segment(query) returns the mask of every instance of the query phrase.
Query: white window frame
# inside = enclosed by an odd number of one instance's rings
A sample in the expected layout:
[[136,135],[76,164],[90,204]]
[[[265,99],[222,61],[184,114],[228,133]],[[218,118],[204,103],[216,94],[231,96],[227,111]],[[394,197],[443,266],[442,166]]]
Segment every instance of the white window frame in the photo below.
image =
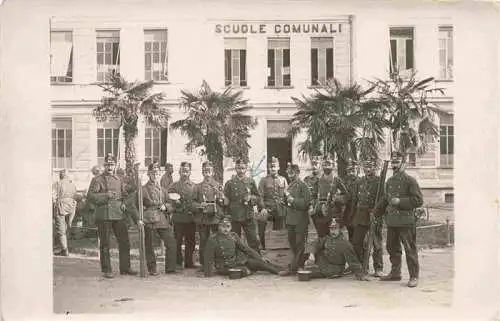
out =
[[[285,38],[271,37],[267,39],[267,55],[266,63],[267,75],[266,86],[269,88],[288,88],[292,87],[291,70],[291,51],[290,44],[291,40],[289,37]],[[270,86],[269,82],[271,75],[271,71],[269,66],[267,65],[269,60],[269,50],[274,50],[274,84]],[[289,66],[284,66],[284,50],[289,50]],[[284,79],[285,75],[288,75],[290,79],[290,83],[286,85],[284,83]],[[287,43],[286,45],[271,45],[274,40],[276,42]]]
[[[310,76],[311,74],[310,85],[313,86],[324,86],[330,79],[335,77],[335,37],[311,37],[311,55],[313,49],[318,49],[317,64],[318,78],[315,84],[312,73],[313,67],[313,62],[311,57],[311,69]],[[332,68],[332,76],[328,79],[327,60],[326,49],[332,49],[332,62],[331,60]],[[324,66],[323,70],[322,70],[321,66]]]
[[[452,137],[453,141],[453,148],[454,150],[456,143],[455,140],[455,127],[453,121],[453,116],[451,116],[449,120],[440,120],[439,129],[440,129],[439,142],[439,168],[454,168],[454,152],[449,154],[449,138]],[[447,153],[443,154],[441,152],[441,144],[443,139],[447,140],[446,141],[446,149]],[[440,134],[443,127],[445,127],[446,131],[445,135]],[[449,133],[450,126],[453,130],[453,134],[451,135]]]
[[[106,123],[99,123],[99,124],[96,130],[97,150],[97,162],[99,165],[103,165],[105,157],[108,153],[112,153],[116,157],[118,162],[119,157],[120,145],[120,137],[121,131],[118,125],[112,122]],[[111,140],[111,150],[106,150],[106,140]],[[99,145],[100,140],[103,144],[103,151],[102,156],[100,156]],[[103,133],[102,137],[99,137],[99,132],[102,131]],[[111,134],[109,138],[107,133]]]
[[[155,161],[159,163],[161,162],[161,159],[163,147],[162,136],[162,132],[164,128],[160,127],[147,126],[145,127],[144,138],[145,145],[144,154],[144,163],[146,167],[151,163]],[[155,139],[154,134],[157,133],[157,137],[158,141],[157,140],[158,155],[154,155],[154,151]],[[148,153],[147,146],[150,146],[150,152],[148,156]]]
[[453,65],[454,61],[453,54],[453,26],[440,26],[438,30],[439,35],[438,42],[439,71],[439,80],[453,80]]
[[[113,70],[118,73],[120,72],[120,46],[121,48],[120,39],[120,30],[96,30],[96,58],[97,80],[99,82],[104,82],[109,80],[109,72]],[[113,44],[118,43],[118,47],[116,55],[116,64],[113,64]],[[110,55],[111,60],[110,64],[106,63],[106,56]],[[99,63],[99,57],[102,56],[102,64]],[[100,44],[102,45],[102,50],[98,49]]]
[[[398,68],[402,77],[408,77],[415,68],[416,63],[415,52],[415,28],[410,26],[402,26],[400,27],[390,27],[389,33],[390,33],[389,51],[390,65],[390,71],[393,72],[395,66]],[[413,66],[409,69],[406,65],[406,40],[411,40],[413,44],[413,57],[412,62]],[[392,41],[396,41],[396,66],[393,65],[392,49],[391,46]],[[394,35],[393,32],[402,31],[411,31],[411,36],[403,35]]]
[[[73,30],[51,30],[50,35],[50,80],[52,84],[65,83],[73,83],[74,54],[74,49]],[[67,58],[67,62],[60,61]],[[60,42],[60,38],[64,38],[64,40]]]
[[[247,44],[246,46],[247,38],[224,38],[224,82],[226,87],[244,87],[248,86],[247,57]],[[241,68],[241,53],[243,50],[245,53],[244,72],[244,79],[242,79]],[[227,50],[230,50],[231,56],[230,61],[228,62],[226,54]],[[228,80],[227,73],[226,73],[229,64],[230,68],[230,75]]]
[[[51,140],[52,144],[51,149],[51,153],[52,169],[73,169],[73,142],[74,136],[73,125],[73,121],[71,117],[57,117],[52,119],[52,134]],[[64,148],[63,154],[66,156],[60,157],[58,155],[60,151],[58,141],[60,139],[59,135],[62,130],[63,150]],[[68,133],[69,131],[70,138],[69,143],[68,142]],[[68,150],[68,146],[69,145],[69,153]]]
[[[146,81],[163,82],[168,82],[168,29],[144,29],[144,60],[145,64],[144,69],[144,78]],[[147,69],[148,64],[147,62],[149,54],[150,60],[150,70]],[[158,62],[154,62],[156,56]],[[148,47],[149,44],[149,51]]]

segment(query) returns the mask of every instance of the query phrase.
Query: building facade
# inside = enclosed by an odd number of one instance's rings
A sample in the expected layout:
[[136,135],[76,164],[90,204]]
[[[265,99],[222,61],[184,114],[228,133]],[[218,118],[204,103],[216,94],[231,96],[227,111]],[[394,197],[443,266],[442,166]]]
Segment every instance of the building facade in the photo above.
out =
[[[68,168],[79,188],[85,189],[90,179],[90,167],[103,162],[105,153],[118,154],[120,165],[124,166],[124,142],[117,123],[98,123],[91,115],[92,108],[98,103],[103,91],[95,83],[105,80],[106,72],[112,69],[119,71],[127,80],[155,80],[155,91],[163,91],[167,98],[165,102],[171,113],[171,121],[185,117],[178,105],[182,90],[196,91],[205,79],[213,90],[223,90],[228,86],[243,90],[253,108],[251,112],[259,121],[250,138],[250,161],[257,163],[265,155],[279,156],[283,168],[288,161],[300,163],[303,177],[308,174],[308,162],[300,157],[297,146],[304,138],[300,136],[292,141],[286,135],[295,106],[291,98],[310,94],[332,76],[344,83],[358,82],[365,85],[367,79],[380,78],[387,79],[392,65],[396,65],[405,72],[416,69],[420,77],[436,77],[436,85],[445,89],[445,95],[433,99],[444,112],[439,117],[440,137],[429,152],[421,156],[409,153],[408,172],[416,176],[430,203],[451,201],[453,197],[454,111],[453,100],[453,19],[444,14],[445,10],[427,9],[415,14],[410,7],[368,7],[353,9],[319,1],[313,6],[305,6],[298,1],[286,6],[275,3],[262,3],[257,11],[241,6],[224,6],[224,2],[208,7],[193,7],[187,15],[184,7],[168,10],[167,6],[148,7],[133,3],[111,13],[94,15],[89,8],[86,14],[52,16],[50,23],[50,35],[52,138],[52,169]],[[189,154],[184,151],[186,140],[180,133],[167,129],[150,128],[141,120],[136,144],[138,159],[144,167],[152,161],[173,163],[176,171],[182,160],[193,162],[193,180],[201,179],[201,158],[195,153]],[[231,176],[233,166],[231,160],[225,160],[225,179]],[[387,148],[383,156],[388,157]]]

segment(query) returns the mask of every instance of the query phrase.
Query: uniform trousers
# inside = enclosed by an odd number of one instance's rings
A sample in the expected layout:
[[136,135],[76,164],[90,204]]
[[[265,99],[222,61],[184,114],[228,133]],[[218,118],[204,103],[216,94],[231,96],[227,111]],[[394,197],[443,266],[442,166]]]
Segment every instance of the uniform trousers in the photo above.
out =
[[112,269],[110,257],[110,241],[111,229],[117,240],[119,249],[119,260],[120,272],[125,272],[130,270],[130,244],[127,224],[125,219],[118,220],[96,220],[100,244],[100,257],[101,271],[104,273],[108,273],[112,272]]
[[157,228],[152,225],[154,224],[145,224],[144,228],[145,244],[145,252],[148,270],[150,272],[156,271],[156,255],[154,251],[154,242],[155,234],[157,234],[163,242],[165,246],[166,253],[165,254],[165,272],[171,272],[175,271],[177,262],[177,246],[176,241],[172,227],[161,228]]
[[[375,224],[373,231],[374,232],[373,239],[373,251],[372,255],[373,263],[373,267],[375,271],[379,271],[383,270],[382,243],[382,224],[378,223],[380,224]],[[364,262],[364,256],[367,249],[365,239],[369,230],[369,226],[361,225],[356,225],[354,228],[354,233],[352,243],[356,254],[360,262]]]
[[240,238],[242,233],[242,229],[244,231],[248,246],[257,251],[259,251],[259,242],[257,239],[255,225],[254,221],[251,217],[247,219],[242,221],[234,221],[233,219],[231,223],[232,227],[232,231],[238,235]]
[[411,278],[419,278],[419,267],[418,254],[416,244],[416,226],[406,227],[391,227],[389,226],[387,230],[387,238],[386,247],[389,254],[391,265],[391,274],[395,276],[400,276],[401,274],[402,249],[401,244],[402,243],[404,248],[408,270]]
[[[174,225],[174,232],[176,241],[177,249],[177,264],[182,264],[184,261],[184,266],[189,268],[194,266],[193,260],[193,256],[195,248],[195,240],[196,226],[195,222],[175,222]],[[184,259],[182,253],[182,248],[183,240],[185,241]]]
[[307,236],[308,230],[308,225],[302,224],[296,225],[287,225],[288,233],[288,241],[292,251],[293,256],[292,261],[290,265],[290,272],[297,272],[298,269],[304,267],[305,257],[304,253],[305,251],[305,244]]
[[199,249],[200,264],[203,265],[204,263],[204,252],[206,244],[211,234],[216,233],[218,229],[218,224],[198,224],[197,227],[199,235],[200,242]]

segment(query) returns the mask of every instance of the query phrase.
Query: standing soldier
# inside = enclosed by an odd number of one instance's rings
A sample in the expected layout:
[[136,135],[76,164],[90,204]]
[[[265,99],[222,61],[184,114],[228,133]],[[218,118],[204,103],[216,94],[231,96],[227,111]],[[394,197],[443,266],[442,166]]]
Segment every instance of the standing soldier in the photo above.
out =
[[343,213],[343,221],[347,228],[349,242],[353,243],[353,238],[354,228],[352,225],[353,214],[354,208],[353,199],[355,196],[357,184],[359,178],[357,174],[357,164],[354,160],[350,160],[348,164],[346,170],[347,172],[344,181],[347,191],[347,193],[345,201],[345,205]]
[[205,161],[202,165],[202,173],[204,180],[200,183],[196,185],[194,195],[194,200],[193,204],[195,212],[195,220],[199,234],[200,244],[199,246],[200,260],[201,265],[204,265],[204,251],[206,243],[210,235],[217,232],[218,225],[219,221],[224,215],[223,205],[225,204],[225,197],[222,190],[222,185],[217,182],[213,177],[213,165],[211,161]]
[[416,246],[416,218],[414,214],[414,210],[423,205],[423,197],[417,180],[404,172],[404,156],[399,152],[393,152],[391,155],[391,164],[393,171],[393,176],[389,178],[386,184],[385,195],[377,205],[375,212],[376,216],[380,216],[385,214],[385,220],[388,228],[387,233],[386,247],[390,257],[391,267],[391,272],[387,275],[380,278],[381,281],[401,281],[401,262],[402,252],[401,243],[403,243],[410,278],[408,283],[408,287],[414,287],[418,286],[419,269],[418,254]]
[[76,210],[76,202],[75,198],[76,192],[76,187],[72,181],[68,178],[66,169],[62,169],[59,173],[60,180],[53,185],[53,202],[55,205],[55,212],[56,242],[57,240],[56,246],[59,247],[59,251],[56,251],[55,255],[64,256],[69,256],[68,245],[68,239],[70,234],[72,223]]
[[300,171],[299,166],[295,164],[291,164],[287,170],[288,177],[290,178],[290,185],[285,193],[285,197],[283,201],[286,206],[286,224],[288,231],[288,241],[292,251],[293,255],[292,261],[288,270],[280,272],[281,276],[295,275],[299,268],[303,268],[305,260],[304,254],[306,238],[308,232],[309,218],[308,210],[311,199],[311,194],[308,187],[299,177]]
[[[329,232],[328,226],[334,216],[337,218],[341,215],[342,211],[341,204],[342,198],[341,194],[347,194],[347,191],[344,185],[339,178],[333,175],[333,161],[331,157],[326,155],[322,163],[323,174],[318,181],[312,194],[316,195],[316,199],[313,199],[313,209],[314,207],[312,218],[319,238],[325,235]],[[342,228],[343,226],[343,222],[338,222]]]
[[[188,162],[183,162],[180,164],[179,175],[179,180],[171,184],[168,189],[168,193],[175,193],[179,195],[180,199],[174,201],[174,215],[173,213],[174,230],[177,246],[177,263],[182,265],[183,261],[185,268],[195,268],[193,261],[193,255],[195,248],[195,242],[196,224],[195,224],[192,211],[193,207],[193,200],[195,184],[190,179],[192,164]],[[185,241],[185,251],[184,260],[182,254],[182,248],[183,238]]]
[[168,187],[173,183],[173,176],[172,178],[173,170],[173,166],[171,163],[167,163],[165,166],[165,173],[161,178],[160,185],[161,183],[162,188],[167,189],[168,191]]
[[312,174],[304,178],[304,184],[305,182],[308,186],[312,194],[311,195],[312,198],[315,199],[317,198],[317,195],[313,194],[313,193],[317,192],[316,186],[318,182],[320,177],[321,167],[320,161],[321,161],[319,156],[313,156],[311,159]]
[[231,220],[227,217],[219,221],[218,231],[210,237],[207,243],[204,256],[206,261],[204,265],[204,275],[210,278],[213,274],[213,266],[218,274],[223,275],[229,274],[229,270],[233,268],[240,268],[243,272],[242,278],[248,276],[257,271],[266,271],[276,275],[280,272],[280,267],[265,260],[262,257],[258,252],[243,243],[240,237],[231,231]]
[[115,236],[118,242],[119,250],[119,256],[120,274],[125,275],[135,275],[138,273],[130,268],[130,244],[126,221],[124,216],[125,206],[125,185],[121,179],[114,174],[116,163],[114,156],[109,153],[105,158],[104,173],[96,178],[89,190],[89,198],[96,206],[96,219],[100,244],[100,257],[101,269],[105,278],[113,278],[110,256],[110,230],[112,229]]
[[232,231],[241,237],[241,230],[244,230],[246,239],[249,246],[254,250],[259,251],[259,243],[256,237],[256,233],[254,219],[254,206],[257,206],[258,210],[262,208],[258,191],[255,182],[252,178],[246,176],[247,170],[247,162],[242,159],[236,160],[236,175],[226,182],[224,189],[224,193],[228,200],[228,208],[231,218]]
[[153,246],[155,234],[157,234],[165,244],[166,251],[165,260],[165,273],[175,273],[177,258],[177,248],[173,230],[171,223],[171,218],[169,213],[173,213],[173,206],[169,203],[171,202],[168,196],[167,190],[161,187],[159,180],[160,176],[158,163],[153,163],[148,166],[148,172],[149,180],[142,188],[144,215],[143,221],[144,225],[145,251],[148,271],[150,275],[158,275],[156,267],[156,257]]
[[[273,222],[273,230],[281,230],[283,227],[285,213],[282,199],[283,201],[285,190],[288,185],[286,179],[278,174],[279,169],[279,161],[276,157],[272,157],[271,161],[268,165],[268,175],[260,180],[259,185],[259,192],[263,201],[264,211],[260,214],[264,217],[269,217]],[[258,220],[258,231],[260,242],[262,249],[266,250],[265,237],[265,233],[267,225],[267,220]]]
[[[91,171],[93,175],[87,191],[85,206],[84,225],[86,227],[94,227],[95,223],[95,213],[96,205],[91,202],[89,198],[88,193],[96,178],[97,177],[102,174],[102,170],[101,166],[97,165],[96,165],[92,167]],[[87,236],[89,236],[92,234],[88,231],[86,232]]]
[[381,220],[373,220],[370,223],[370,214],[373,210],[375,206],[377,191],[379,187],[380,177],[374,174],[378,164],[374,158],[363,162],[363,167],[365,175],[358,182],[358,187],[353,199],[354,213],[352,224],[354,228],[354,234],[352,242],[355,251],[359,260],[363,263],[365,252],[365,238],[370,228],[370,224],[375,224],[373,230],[373,264],[375,277],[381,277],[383,269],[382,246],[382,224]]

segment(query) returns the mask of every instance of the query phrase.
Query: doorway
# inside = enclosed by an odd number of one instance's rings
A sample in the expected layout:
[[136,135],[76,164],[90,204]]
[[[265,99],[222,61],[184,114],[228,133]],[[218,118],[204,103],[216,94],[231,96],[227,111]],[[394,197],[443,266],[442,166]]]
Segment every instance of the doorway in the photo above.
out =
[[279,174],[280,175],[288,179],[286,172],[287,164],[288,162],[292,162],[292,140],[287,137],[281,137],[277,138],[267,138],[267,158],[269,162],[273,156],[278,158],[280,167]]

